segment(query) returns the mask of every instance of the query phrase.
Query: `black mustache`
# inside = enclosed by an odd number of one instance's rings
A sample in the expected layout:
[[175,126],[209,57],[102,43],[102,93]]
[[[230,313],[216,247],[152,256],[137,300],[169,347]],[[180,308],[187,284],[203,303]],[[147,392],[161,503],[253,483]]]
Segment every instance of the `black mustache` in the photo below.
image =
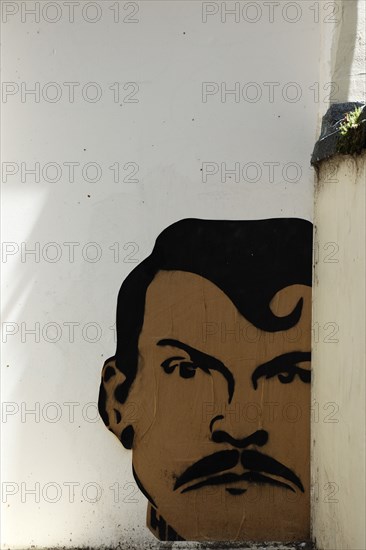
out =
[[291,470],[280,462],[269,456],[253,450],[244,450],[241,455],[241,462],[244,468],[252,470],[272,474],[281,477],[290,481],[295,485],[304,493],[304,488],[298,476]]
[[235,467],[239,462],[240,455],[238,450],[223,450],[201,459],[185,470],[185,471],[176,481],[174,488],[174,491],[183,485],[198,478],[212,475]]
[[257,472],[262,472],[278,476],[291,482],[304,492],[304,488],[300,479],[294,472],[281,463],[269,456],[254,450],[245,450],[240,453],[236,450],[224,450],[215,453],[198,461],[184,471],[182,475],[178,478],[173,489],[175,490],[190,482],[200,478],[213,475],[235,467],[241,459],[242,467],[252,471],[241,474],[228,473],[221,476],[212,477],[203,481],[197,483],[183,490],[181,493],[208,485],[215,485],[237,481],[244,480],[261,483],[270,483],[288,488],[294,491],[292,487],[287,484],[263,475]]

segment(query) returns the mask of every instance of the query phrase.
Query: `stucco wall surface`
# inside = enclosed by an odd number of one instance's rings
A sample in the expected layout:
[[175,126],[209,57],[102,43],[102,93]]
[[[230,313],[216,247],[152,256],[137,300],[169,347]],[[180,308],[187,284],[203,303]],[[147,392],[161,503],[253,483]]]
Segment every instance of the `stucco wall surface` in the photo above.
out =
[[347,550],[363,550],[365,546],[365,484],[365,245],[365,203],[366,153],[359,157],[335,157],[321,165],[315,198],[315,272],[313,292],[313,407],[312,430],[313,510],[312,516],[313,532],[318,549]]
[[[312,465],[313,493],[312,516],[312,531],[319,550],[360,550],[366,548],[365,531],[365,262],[365,153],[359,157],[337,156],[321,163],[315,188],[314,238],[313,337],[313,370]],[[320,65],[321,81],[333,81],[339,90],[339,100],[343,102],[358,101],[365,104],[365,11],[366,5],[364,1],[346,0],[338,4],[342,14],[341,21],[322,26],[322,60]],[[324,114],[326,109],[319,109],[319,121]]]

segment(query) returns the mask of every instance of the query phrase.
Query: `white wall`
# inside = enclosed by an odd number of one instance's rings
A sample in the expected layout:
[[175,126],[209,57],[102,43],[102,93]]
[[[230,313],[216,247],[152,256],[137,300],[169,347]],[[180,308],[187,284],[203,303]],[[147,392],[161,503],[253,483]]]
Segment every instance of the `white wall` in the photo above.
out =
[[[126,539],[141,549],[143,542],[154,540],[145,527],[146,501],[136,489],[131,472],[131,457],[99,421],[93,422],[102,362],[114,352],[114,324],[116,297],[121,281],[150,251],[158,233],[171,222],[186,217],[246,219],[273,217],[312,218],[313,173],[308,164],[315,137],[319,105],[324,105],[330,89],[319,85],[320,27],[325,14],[320,10],[320,18],[303,1],[286,8],[283,0],[273,13],[260,1],[254,11],[242,12],[237,23],[230,14],[222,23],[220,11],[203,22],[201,1],[138,1],[139,12],[133,15],[135,3],[120,2],[120,22],[114,22],[116,2],[96,2],[82,15],[83,0],[75,9],[74,22],[70,22],[69,7],[62,2],[42,10],[38,19],[23,10],[36,6],[34,2],[3,2],[3,79],[6,85],[3,101],[3,124],[7,135],[2,152],[3,167],[4,241],[3,269],[5,298],[3,317],[3,422],[4,456],[2,473],[4,510],[3,547],[113,545]],[[241,97],[212,95],[202,101],[203,82],[214,82],[213,89],[232,89],[238,81]],[[220,172],[221,163],[244,168],[237,183]],[[82,166],[96,162],[101,172],[100,180],[92,184],[93,169],[83,175]],[[88,82],[95,82],[102,94],[100,101],[92,102],[94,87],[84,88]],[[121,179],[115,183],[111,166],[118,162],[121,167]],[[69,99],[67,82],[76,82],[74,103]],[[121,181],[137,166],[136,182]],[[40,162],[40,177],[24,172]],[[69,162],[77,162],[74,182],[68,174]],[[45,165],[52,162],[60,166],[61,178],[53,183],[57,170]],[[23,93],[37,85],[41,88],[38,97]],[[101,259],[91,262],[96,249],[86,244],[96,242]],[[219,172],[202,180],[206,166]],[[128,103],[128,94],[137,89],[136,103]],[[120,83],[117,103],[111,84]],[[69,498],[70,483],[75,483],[75,498]],[[74,261],[69,255],[71,244],[76,243]],[[94,504],[95,487],[103,492]],[[257,102],[250,101],[254,93],[262,94]],[[52,102],[53,93],[62,93],[58,101]],[[222,3],[209,3],[214,11]],[[35,256],[24,251],[36,248]],[[124,17],[138,22],[122,22]],[[74,322],[74,338],[69,335]]]

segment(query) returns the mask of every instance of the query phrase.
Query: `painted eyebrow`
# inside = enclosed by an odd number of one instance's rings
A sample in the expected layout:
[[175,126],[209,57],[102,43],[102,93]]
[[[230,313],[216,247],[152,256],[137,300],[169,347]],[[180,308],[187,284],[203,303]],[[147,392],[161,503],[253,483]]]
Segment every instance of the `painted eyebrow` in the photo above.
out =
[[259,365],[252,374],[252,382],[254,389],[257,389],[257,380],[265,375],[267,379],[277,375],[291,368],[291,370],[286,371],[290,374],[298,374],[301,380],[306,383],[310,383],[311,377],[311,371],[295,366],[301,362],[307,362],[311,360],[311,352],[291,352],[276,357],[268,362]]
[[195,363],[207,373],[211,370],[215,370],[221,373],[225,377],[228,386],[229,402],[230,404],[234,391],[235,381],[232,373],[221,361],[216,358],[198,350],[184,343],[174,339],[163,339],[158,341],[156,345],[161,346],[171,346],[187,352],[194,363]]

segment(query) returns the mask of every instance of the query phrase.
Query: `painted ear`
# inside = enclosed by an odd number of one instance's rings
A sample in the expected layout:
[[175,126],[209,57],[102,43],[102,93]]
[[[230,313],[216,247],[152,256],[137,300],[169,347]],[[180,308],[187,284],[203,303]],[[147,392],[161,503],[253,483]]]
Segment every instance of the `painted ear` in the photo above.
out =
[[115,358],[113,357],[105,362],[102,371],[102,377],[99,394],[98,405],[99,414],[107,428],[112,431],[127,449],[131,449],[133,444],[134,430],[132,426],[127,421],[123,419],[123,411],[127,404],[121,404],[115,397],[116,389],[121,387],[125,381],[126,377],[116,366]]

